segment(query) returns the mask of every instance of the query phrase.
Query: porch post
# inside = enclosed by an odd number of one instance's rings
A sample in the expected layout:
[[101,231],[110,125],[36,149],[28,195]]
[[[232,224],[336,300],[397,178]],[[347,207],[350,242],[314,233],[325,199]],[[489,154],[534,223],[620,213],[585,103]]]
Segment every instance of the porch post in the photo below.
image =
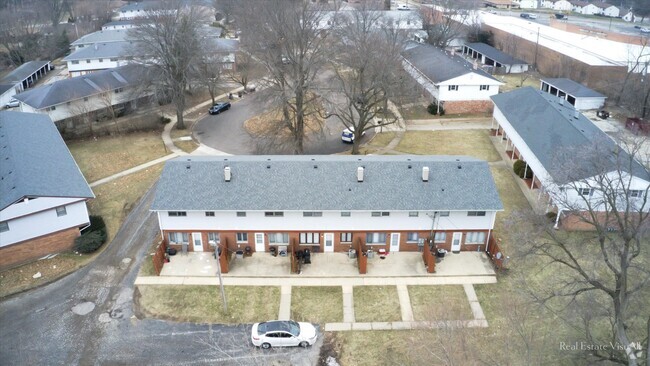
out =
[[524,174],[524,179],[527,175],[528,166],[527,162],[526,162]]
[[535,176],[534,172],[533,174],[533,177],[532,177],[530,189],[532,190],[534,186]]
[[558,212],[556,218],[554,228],[557,229],[558,229],[559,220],[562,212],[562,211],[563,210],[558,208]]

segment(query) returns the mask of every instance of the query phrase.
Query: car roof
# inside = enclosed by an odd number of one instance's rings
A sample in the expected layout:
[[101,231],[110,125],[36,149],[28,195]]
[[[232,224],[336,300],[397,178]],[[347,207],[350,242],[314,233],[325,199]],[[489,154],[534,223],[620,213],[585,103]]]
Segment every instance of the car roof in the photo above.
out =
[[258,330],[264,332],[283,331],[290,332],[291,328],[290,330],[289,324],[292,323],[296,323],[292,321],[287,321],[277,320],[275,321],[271,321],[260,323],[258,326]]

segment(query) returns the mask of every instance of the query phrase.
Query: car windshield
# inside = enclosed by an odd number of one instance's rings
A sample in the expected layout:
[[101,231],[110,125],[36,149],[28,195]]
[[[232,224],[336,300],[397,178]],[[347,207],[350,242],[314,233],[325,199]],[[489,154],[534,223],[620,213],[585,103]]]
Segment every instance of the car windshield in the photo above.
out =
[[270,322],[266,322],[258,324],[258,333],[262,334],[273,331],[285,331],[290,333],[295,336],[298,336],[300,332],[300,328],[298,323],[294,321],[274,321]]

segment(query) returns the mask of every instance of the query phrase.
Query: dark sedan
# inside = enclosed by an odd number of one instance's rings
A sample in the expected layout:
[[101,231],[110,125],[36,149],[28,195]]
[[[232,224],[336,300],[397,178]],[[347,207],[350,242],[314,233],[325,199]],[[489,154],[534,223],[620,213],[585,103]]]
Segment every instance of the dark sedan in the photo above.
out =
[[212,106],[209,110],[209,114],[213,115],[215,114],[219,114],[224,111],[226,111],[230,109],[231,105],[229,102],[221,102]]

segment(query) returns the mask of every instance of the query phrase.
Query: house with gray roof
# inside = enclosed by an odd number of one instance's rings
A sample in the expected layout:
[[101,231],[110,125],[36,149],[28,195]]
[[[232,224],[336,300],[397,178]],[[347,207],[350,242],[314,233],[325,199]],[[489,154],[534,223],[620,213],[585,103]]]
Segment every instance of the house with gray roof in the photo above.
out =
[[548,201],[544,203],[548,208],[557,210],[557,226],[562,218],[572,213],[585,211],[589,206],[595,211],[606,211],[612,207],[598,200],[603,200],[599,193],[602,189],[599,182],[607,181],[614,182],[621,179],[620,188],[626,187],[625,205],[638,205],[644,203],[650,184],[650,174],[647,169],[631,156],[611,138],[564,99],[530,87],[525,87],[491,97],[495,105],[493,115],[497,135],[504,136],[501,140],[510,157],[525,161],[524,176],[529,177],[527,181],[531,189],[540,189],[538,196]]
[[293,242],[302,247],[321,252],[347,252],[358,239],[374,250],[399,251],[418,251],[428,241],[450,251],[484,250],[492,230],[496,213],[504,210],[487,162],[463,156],[266,156],[180,157],[167,162],[157,186],[151,209],[158,215],[161,233],[170,246],[195,252],[212,251],[219,244],[232,251],[248,248],[253,252],[268,252],[271,247],[286,246]]
[[4,107],[11,100],[15,94],[19,93],[32,86],[48,72],[54,68],[50,61],[28,61],[7,74],[4,77],[0,78],[0,109]]
[[78,77],[60,80],[28,90],[15,96],[20,102],[20,110],[24,112],[46,114],[61,127],[63,123],[80,116],[95,115],[101,112],[111,113],[126,107],[133,108],[135,102],[152,94],[139,88],[143,74],[146,70],[142,65],[130,64],[116,68],[101,71]]
[[92,73],[103,70],[110,69],[126,65],[135,61],[141,61],[145,56],[140,50],[136,41],[121,41],[119,42],[97,43],[91,46],[78,49],[63,59],[67,64],[70,76],[75,77]]
[[99,43],[121,42],[130,40],[129,30],[115,29],[117,30],[102,30],[87,34],[72,42],[70,46],[73,51],[83,48],[92,46]]
[[0,111],[0,118],[0,179],[0,269],[22,263],[71,248],[82,227],[87,227],[89,223],[86,201],[95,197],[58,131],[48,116],[36,114],[7,111]]
[[499,93],[499,87],[503,84],[479,67],[477,62],[472,64],[452,50],[448,51],[426,44],[411,42],[407,46],[403,54],[403,67],[420,85],[424,91],[438,107],[448,113],[463,113],[484,112],[492,110],[492,103],[490,97]]
[[586,110],[599,109],[603,107],[605,103],[606,96],[570,79],[564,78],[546,78],[541,80],[540,90],[564,99],[578,110]]
[[139,25],[138,21],[134,20],[119,20],[117,21],[113,21],[106,23],[102,26],[102,31],[113,30],[123,30],[135,28]]
[[489,45],[484,43],[470,43],[463,46],[462,54],[474,59],[479,60],[481,64],[489,67],[496,72],[508,74],[513,73],[524,73],[528,71],[528,64],[524,61],[516,58]]

